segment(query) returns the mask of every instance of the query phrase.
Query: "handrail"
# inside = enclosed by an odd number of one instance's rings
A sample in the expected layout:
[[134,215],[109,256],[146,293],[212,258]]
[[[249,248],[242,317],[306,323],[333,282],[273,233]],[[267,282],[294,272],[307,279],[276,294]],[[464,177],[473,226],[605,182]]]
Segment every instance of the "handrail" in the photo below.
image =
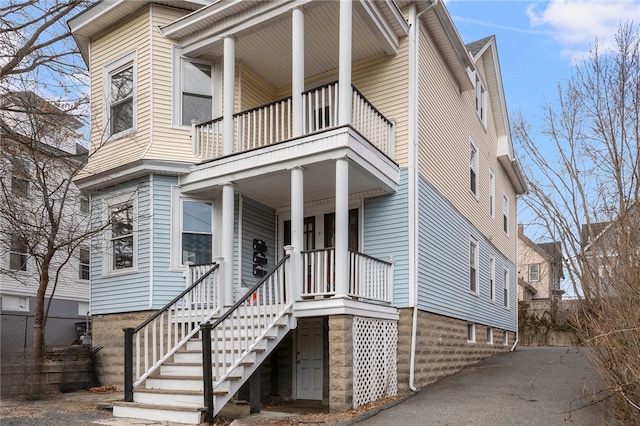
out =
[[[219,268],[219,264],[212,264],[211,268],[191,285],[138,326],[134,328],[124,328],[125,340],[124,344],[125,358],[124,373],[125,401],[133,402],[133,389],[144,380],[181,347],[199,330],[199,324],[203,318],[207,320],[219,310],[216,303],[218,298],[215,281],[208,280]],[[182,326],[195,322],[194,328],[189,331],[183,328],[178,333],[178,312],[181,312]],[[141,361],[144,361],[144,372],[140,373]],[[135,382],[134,379],[134,348],[136,349],[135,356]],[[134,346],[134,337],[137,338]],[[143,335],[141,340],[141,330]]]
[[[293,298],[287,294],[285,283],[286,272],[284,266],[291,256],[287,254],[276,265],[272,271],[256,284],[230,308],[210,325],[203,322],[201,329],[205,332],[213,334],[213,338],[202,338],[203,349],[203,357],[215,357],[212,363],[203,361],[203,371],[204,389],[213,392],[243,361],[292,306]],[[213,418],[213,396],[205,392],[204,403],[208,411],[207,418]],[[226,333],[238,333],[230,338]],[[211,370],[204,370],[205,364]],[[208,380],[214,381],[210,387]]]

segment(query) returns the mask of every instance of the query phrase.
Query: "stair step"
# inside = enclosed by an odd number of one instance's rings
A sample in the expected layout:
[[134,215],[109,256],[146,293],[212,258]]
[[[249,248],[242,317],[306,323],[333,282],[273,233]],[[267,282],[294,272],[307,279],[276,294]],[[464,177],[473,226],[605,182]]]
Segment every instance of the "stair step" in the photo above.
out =
[[[183,363],[202,364],[202,351],[181,351],[175,353],[173,357],[175,363]],[[247,354],[245,360],[240,365],[252,365],[255,361],[255,352],[251,352]],[[215,354],[213,359],[215,363]]]
[[[202,347],[202,341],[198,339],[193,339],[188,341],[186,345],[186,351],[201,351]],[[225,347],[226,352],[230,352],[232,348],[237,348],[238,343],[238,339],[232,340],[234,341],[226,340]],[[274,340],[275,336],[269,339],[264,339],[259,342],[254,349],[258,351],[265,349],[268,344],[266,340]],[[219,352],[221,352],[221,345],[222,339],[219,339]],[[212,340],[212,347],[215,343]],[[213,347],[211,352],[214,352]]]
[[[203,407],[203,391],[199,390],[162,389],[151,389],[139,388],[134,390],[133,398],[134,402],[146,404],[171,406],[172,407],[185,407],[194,408]],[[230,384],[228,379],[214,389],[214,395],[225,395],[229,392]]]
[[203,421],[205,409],[202,407],[181,407],[131,402],[120,402],[113,403],[113,416],[123,418],[132,418],[149,420],[167,422],[171,422],[187,424],[199,424]]
[[[166,363],[160,367],[160,377],[178,376],[187,377],[195,377],[202,378],[202,364],[190,363],[174,363]],[[243,366],[237,366],[229,377],[232,378],[238,378],[242,377],[244,368]],[[230,364],[227,365],[229,368]]]

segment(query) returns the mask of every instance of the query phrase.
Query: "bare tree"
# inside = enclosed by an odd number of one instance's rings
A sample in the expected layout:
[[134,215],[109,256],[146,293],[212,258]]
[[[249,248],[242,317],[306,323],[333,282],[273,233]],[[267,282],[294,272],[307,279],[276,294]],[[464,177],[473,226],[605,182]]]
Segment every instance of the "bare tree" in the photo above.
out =
[[626,421],[637,424],[640,415],[640,271],[640,223],[638,214],[640,186],[640,36],[637,25],[628,23],[620,25],[613,47],[601,50],[597,40],[588,57],[576,65],[570,79],[563,85],[559,85],[557,100],[543,107],[541,139],[534,138],[530,127],[520,113],[513,122],[512,134],[520,149],[530,180],[530,192],[523,200],[537,219],[538,237],[562,242],[565,270],[570,292],[581,298],[579,315],[574,316],[573,324],[584,343],[597,348],[592,353],[603,379],[622,402],[620,407]]

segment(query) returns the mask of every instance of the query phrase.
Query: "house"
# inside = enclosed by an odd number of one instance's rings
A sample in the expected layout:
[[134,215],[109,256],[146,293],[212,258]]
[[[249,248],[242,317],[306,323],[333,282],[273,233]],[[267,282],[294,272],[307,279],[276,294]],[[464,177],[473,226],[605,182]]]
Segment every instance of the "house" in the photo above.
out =
[[524,226],[519,223],[518,232],[518,301],[527,302],[529,315],[533,315],[537,318],[545,317],[550,321],[555,322],[557,318],[558,304],[564,293],[560,286],[561,281],[564,277],[563,270],[563,256],[560,242],[535,243],[524,234]]
[[495,37],[464,45],[442,1],[117,1],[99,2],[68,22],[91,73],[92,157],[77,184],[91,195],[92,219],[96,225],[111,223],[109,230],[92,241],[91,303],[94,344],[105,347],[98,355],[102,382],[125,387],[125,402],[114,406],[114,415],[198,423],[206,406],[208,417],[217,412],[255,372],[252,393],[267,396],[321,401],[332,410],[342,410],[427,384],[515,344],[517,325],[517,197],[527,189],[512,147]]
[[[34,330],[34,317],[43,255],[48,238],[61,248],[51,260],[49,285],[45,294],[45,308],[48,315],[44,336],[46,345],[69,345],[80,340],[78,328],[85,329],[89,307],[89,246],[65,245],[78,235],[83,223],[88,230],[88,198],[82,197],[79,190],[71,181],[69,163],[80,169],[88,153],[80,143],[78,132],[81,126],[80,122],[50,102],[30,91],[6,93],[0,107],[0,197],[0,227],[2,234],[0,241],[0,288],[1,310],[0,314],[1,364],[3,368],[3,391],[8,389],[10,381],[4,374],[15,368],[15,362],[31,359]],[[49,213],[45,208],[46,203],[53,207],[52,214],[55,219],[61,218],[57,236],[52,236]],[[64,209],[59,215],[56,209],[63,205]],[[66,197],[64,204],[59,201]]]

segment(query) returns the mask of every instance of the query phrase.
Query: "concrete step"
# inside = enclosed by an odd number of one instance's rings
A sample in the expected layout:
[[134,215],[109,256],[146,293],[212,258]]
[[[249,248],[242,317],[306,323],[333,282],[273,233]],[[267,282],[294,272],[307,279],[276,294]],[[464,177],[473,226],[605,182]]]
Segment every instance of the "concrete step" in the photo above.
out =
[[171,422],[197,425],[203,422],[205,410],[203,407],[182,407],[141,403],[135,402],[120,402],[113,403],[113,417],[141,419],[164,422]]

